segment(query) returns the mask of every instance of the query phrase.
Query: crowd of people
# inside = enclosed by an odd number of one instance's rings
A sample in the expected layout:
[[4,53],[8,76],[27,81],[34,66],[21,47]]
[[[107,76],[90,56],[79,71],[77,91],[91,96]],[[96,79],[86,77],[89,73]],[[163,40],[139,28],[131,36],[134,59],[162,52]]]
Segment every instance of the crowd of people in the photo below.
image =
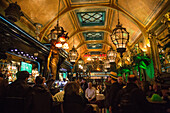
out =
[[[59,91],[54,94],[52,94],[49,87],[44,84],[46,82],[44,77],[40,76],[36,77],[34,86],[30,86],[27,82],[29,75],[28,71],[21,71],[16,74],[17,80],[10,84],[4,79],[1,73],[0,80],[0,87],[1,106],[0,104],[2,113],[8,113],[12,112],[15,113],[15,110],[8,108],[12,104],[11,99],[14,101],[22,100],[19,109],[21,110],[21,113],[96,113],[91,104],[98,104],[96,97],[97,93],[102,93],[105,97],[103,105],[106,109],[106,113],[164,113],[168,113],[169,99],[168,100],[169,93],[167,90],[162,92],[161,91],[157,84],[152,84],[154,85],[149,84],[143,87],[139,86],[137,76],[133,75],[129,75],[125,84],[121,76],[118,77],[115,72],[110,72],[108,77],[103,84],[104,84],[104,88],[101,88],[101,84],[96,87],[93,86],[92,82],[88,82],[83,77],[82,80],[69,81],[65,86],[63,91]],[[163,110],[160,108],[161,112],[157,111],[155,112],[151,103],[148,99],[153,99],[154,100],[157,95],[156,101],[163,101],[166,103]],[[56,105],[55,103],[60,103],[60,107],[56,109],[61,109],[60,111],[55,109]],[[12,107],[18,107],[17,102]],[[157,98],[160,97],[160,100]],[[157,106],[160,107],[162,106]]]

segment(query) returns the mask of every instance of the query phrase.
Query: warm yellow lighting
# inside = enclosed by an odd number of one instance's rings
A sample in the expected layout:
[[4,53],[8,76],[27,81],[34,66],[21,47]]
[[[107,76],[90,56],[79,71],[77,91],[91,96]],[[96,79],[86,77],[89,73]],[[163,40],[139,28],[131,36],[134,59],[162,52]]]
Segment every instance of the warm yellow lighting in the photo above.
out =
[[65,42],[66,40],[64,36],[60,36],[62,37],[59,37],[59,41],[61,42]]
[[78,66],[80,67],[78,68],[83,69],[83,66],[81,65]]
[[122,66],[122,63],[120,62],[117,64],[120,66]]
[[62,46],[61,42],[57,42],[55,46],[58,48],[61,48]]
[[100,68],[97,68],[98,71],[100,71]]
[[147,46],[150,47],[150,44],[148,42]]
[[130,58],[128,57],[127,56],[127,61],[131,62],[130,61]]
[[69,49],[68,43],[64,43],[62,47],[64,49]]
[[86,59],[89,61],[91,61],[91,58],[89,57]]

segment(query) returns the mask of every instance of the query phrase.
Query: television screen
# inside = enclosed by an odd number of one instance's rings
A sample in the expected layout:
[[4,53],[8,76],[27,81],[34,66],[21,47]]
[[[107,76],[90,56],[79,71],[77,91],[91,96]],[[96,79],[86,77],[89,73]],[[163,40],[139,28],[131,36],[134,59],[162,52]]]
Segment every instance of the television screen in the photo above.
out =
[[21,62],[21,71],[28,71],[31,75],[32,71],[32,64],[27,63],[25,62]]

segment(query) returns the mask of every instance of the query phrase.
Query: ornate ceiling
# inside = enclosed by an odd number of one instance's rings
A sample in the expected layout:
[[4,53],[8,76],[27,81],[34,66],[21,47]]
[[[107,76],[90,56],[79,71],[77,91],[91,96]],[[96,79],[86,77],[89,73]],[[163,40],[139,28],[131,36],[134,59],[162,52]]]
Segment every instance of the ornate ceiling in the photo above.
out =
[[[27,25],[34,23],[39,23],[43,25],[41,29],[40,34],[41,41],[45,40],[48,41],[47,35],[49,34],[51,29],[53,29],[59,19],[59,25],[63,27],[69,34],[67,35],[70,37],[68,41],[70,47],[68,51],[73,48],[73,42],[80,55],[83,56],[85,53],[90,52],[97,51],[106,53],[111,45],[115,50],[115,45],[113,45],[111,40],[110,35],[112,31],[116,26],[117,22],[117,9],[119,12],[120,22],[127,30],[130,34],[130,38],[128,46],[129,47],[133,46],[140,38],[145,43],[147,39],[147,32],[153,25],[157,21],[159,16],[162,15],[166,11],[170,9],[170,0],[118,0],[118,7],[115,0],[60,0],[60,9],[59,6],[59,0],[2,0],[4,10],[8,5],[8,3],[17,2],[20,6],[22,11],[27,18],[22,18]],[[35,30],[35,27],[32,27],[32,30]]]

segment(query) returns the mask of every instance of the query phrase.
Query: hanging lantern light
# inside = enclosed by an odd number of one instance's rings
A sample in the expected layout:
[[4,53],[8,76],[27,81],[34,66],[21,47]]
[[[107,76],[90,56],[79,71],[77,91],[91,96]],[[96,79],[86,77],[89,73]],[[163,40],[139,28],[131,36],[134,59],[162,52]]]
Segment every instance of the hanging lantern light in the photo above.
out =
[[48,37],[52,44],[52,42],[57,42],[55,45],[55,47],[59,48],[68,49],[69,47],[67,43],[66,44],[66,39],[70,37],[66,36],[69,34],[64,32],[66,32],[63,27],[59,26],[59,14],[60,4],[60,0],[59,1],[58,12],[58,16],[57,25],[53,28],[55,29],[52,29],[50,33],[49,33],[47,37]]
[[84,65],[84,62],[82,58],[81,57],[78,61],[78,65]]
[[[115,29],[113,29],[113,31],[111,35],[111,39],[114,44],[115,44],[117,48],[117,52],[119,52],[121,56],[122,59],[123,55],[123,54],[126,50],[126,46],[129,40],[129,34],[126,30],[126,28],[123,28],[121,23],[120,25],[119,18],[119,12],[117,9],[118,13],[118,24],[117,24]],[[117,8],[118,6],[118,0],[117,2]]]
[[79,54],[78,53],[74,46],[74,36],[73,38],[73,46],[72,50],[69,51],[69,58],[71,63],[74,64],[75,64],[75,63],[77,59]]
[[62,43],[66,42],[66,38],[64,36],[60,36],[62,37],[59,37],[58,41],[60,42],[64,42]]
[[55,45],[55,47],[59,48],[63,47],[62,46],[61,42],[57,42]]
[[74,64],[75,63],[77,59],[79,54],[78,53],[74,46],[73,46],[72,50],[69,51],[69,58],[71,63]]
[[109,69],[110,67],[110,63],[108,59],[106,59],[104,63],[104,67],[105,69]]
[[69,49],[68,43],[65,42],[62,46],[63,49]]
[[110,50],[107,51],[107,55],[110,63],[115,62],[115,59],[117,54],[116,53],[112,48],[111,46]]

